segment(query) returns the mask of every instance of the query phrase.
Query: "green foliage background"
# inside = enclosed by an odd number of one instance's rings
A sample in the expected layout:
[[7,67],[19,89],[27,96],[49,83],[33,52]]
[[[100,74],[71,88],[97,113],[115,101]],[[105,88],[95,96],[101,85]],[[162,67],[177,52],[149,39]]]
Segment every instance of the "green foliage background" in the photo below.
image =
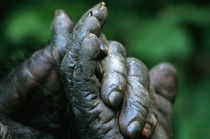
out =
[[[106,35],[108,39],[117,40],[121,42],[126,48],[128,56],[133,56],[142,60],[150,68],[160,62],[167,61],[172,63],[177,68],[179,79],[179,86],[177,99],[174,106],[174,118],[173,123],[175,134],[174,139],[210,139],[210,111],[209,107],[210,103],[210,2],[207,0],[164,0],[161,1],[153,0],[148,1],[144,0],[104,0],[109,10],[109,17],[103,31]],[[8,0],[0,3],[0,35],[0,79],[10,71],[16,67],[27,57],[34,51],[43,47],[49,42],[50,36],[50,25],[56,9],[65,9],[71,16],[75,23],[87,9],[99,2],[95,0],[79,0],[75,1],[71,0]]]

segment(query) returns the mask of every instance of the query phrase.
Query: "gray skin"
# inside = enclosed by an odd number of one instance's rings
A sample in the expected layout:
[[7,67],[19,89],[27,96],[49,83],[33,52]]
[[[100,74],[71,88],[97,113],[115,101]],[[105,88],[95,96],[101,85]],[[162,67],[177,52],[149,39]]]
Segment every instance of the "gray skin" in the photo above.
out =
[[[127,59],[125,53],[123,46],[117,42],[107,42],[106,38],[101,32],[101,28],[106,21],[107,13],[107,8],[101,3],[88,10],[73,29],[72,21],[64,11],[58,10],[55,15],[51,30],[52,37],[51,44],[45,48],[36,52],[19,67],[13,71],[0,82],[0,138],[78,138],[77,132],[83,138],[128,138],[151,137],[155,138],[161,135],[166,136],[164,133],[168,132],[168,129],[158,125],[155,129],[157,122],[157,113],[162,113],[164,111],[157,112],[156,102],[159,98],[157,97],[155,92],[157,87],[153,84],[149,86],[149,75],[144,64],[136,59],[132,58]],[[163,117],[163,121],[170,127],[169,121],[171,114],[167,118]],[[171,105],[165,102],[161,105],[162,99],[157,106]],[[167,113],[172,111],[170,106],[168,110],[164,113],[167,117]],[[143,88],[138,90],[133,89],[138,87]],[[152,83],[160,82],[160,80],[156,80]],[[126,114],[125,111],[130,111],[130,114]],[[129,124],[134,122],[139,124]],[[134,77],[135,81],[130,80]],[[154,85],[155,89],[152,89]]]
[[[69,103],[69,107],[73,107],[73,112],[75,116],[76,127],[82,138],[149,138],[155,129],[156,132],[159,128],[156,129],[157,117],[161,112],[156,112],[160,106],[156,107],[156,95],[152,85],[150,85],[149,74],[145,65],[140,61],[134,58],[129,58],[126,60],[125,50],[121,44],[117,42],[108,42],[103,34],[101,34],[100,27],[105,23],[100,21],[107,15],[106,13],[95,15],[94,8],[93,8],[84,15],[95,21],[95,26],[92,24],[83,28],[90,28],[91,31],[87,32],[83,32],[83,36],[78,36],[78,34],[73,35],[73,41],[76,37],[81,41],[80,43],[72,41],[66,45],[69,49],[64,58],[61,65],[61,74],[63,78],[63,82]],[[99,8],[104,12],[104,5],[98,5],[94,7]],[[105,53],[106,57],[101,59],[100,53]],[[81,20],[78,23],[87,21]],[[166,87],[162,83],[163,88]]]
[[150,85],[154,87],[155,94],[157,106],[158,106],[158,123],[156,128],[152,136],[152,139],[168,139],[172,138],[173,134],[172,127],[171,128],[172,112],[172,104],[174,103],[177,93],[177,89],[178,83],[177,78],[177,74],[175,69],[171,64],[167,63],[160,63],[152,68],[150,72],[150,81],[151,79]]
[[[19,67],[15,69],[0,82],[0,112],[6,116],[3,117],[9,117],[7,122],[2,122],[2,128],[5,128],[4,133],[5,138],[11,137],[16,138],[15,134],[19,134],[19,138],[24,138],[26,134],[30,134],[32,138],[39,138],[39,134],[33,134],[34,130],[45,132],[52,135],[64,138],[68,136],[68,128],[69,126],[68,121],[72,121],[71,114],[67,110],[67,100],[60,79],[58,71],[59,67],[59,62],[65,54],[65,47],[70,34],[73,28],[73,23],[69,17],[65,12],[61,10],[57,10],[51,28],[51,43],[46,47],[42,49],[37,51],[30,57],[23,62]],[[11,123],[15,121],[22,124],[14,125],[10,131]],[[26,130],[15,130],[24,125]],[[33,129],[28,127],[33,127]]]

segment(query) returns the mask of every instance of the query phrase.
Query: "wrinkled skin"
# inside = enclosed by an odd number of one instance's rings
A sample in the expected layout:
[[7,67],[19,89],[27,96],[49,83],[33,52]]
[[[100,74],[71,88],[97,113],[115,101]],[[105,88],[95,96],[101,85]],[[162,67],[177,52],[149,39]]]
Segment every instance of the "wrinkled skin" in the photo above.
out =
[[[66,121],[71,121],[71,116],[67,111],[67,102],[65,94],[62,86],[60,82],[60,78],[58,72],[60,59],[64,56],[65,52],[65,47],[68,37],[71,32],[73,28],[73,23],[64,11],[58,10],[55,15],[51,30],[52,37],[51,44],[43,49],[36,52],[29,58],[22,63],[18,68],[14,70],[1,81],[0,86],[0,109],[1,113],[15,121],[34,128],[43,132],[51,133],[55,136],[67,137],[69,123],[68,125]],[[13,136],[18,131],[8,130],[6,136]],[[23,129],[22,131],[18,134],[25,134]],[[26,132],[32,133],[31,128]],[[34,138],[38,138],[38,135],[34,135]],[[5,129],[7,126],[5,124]]]
[[73,29],[73,23],[67,14],[63,10],[58,10],[55,15],[51,30],[51,44],[45,48],[36,52],[19,67],[13,71],[1,81],[0,86],[0,124],[0,137],[6,138],[78,138],[78,135],[82,138],[150,138],[157,139],[170,138],[172,132],[170,128],[171,112],[171,105],[174,100],[176,93],[176,73],[173,67],[168,64],[162,64],[152,69],[149,73],[145,65],[137,59],[133,58],[126,58],[125,48],[120,43],[113,41],[107,41],[105,36],[101,33],[101,29],[105,22],[107,17],[107,10],[102,2],[85,13]]

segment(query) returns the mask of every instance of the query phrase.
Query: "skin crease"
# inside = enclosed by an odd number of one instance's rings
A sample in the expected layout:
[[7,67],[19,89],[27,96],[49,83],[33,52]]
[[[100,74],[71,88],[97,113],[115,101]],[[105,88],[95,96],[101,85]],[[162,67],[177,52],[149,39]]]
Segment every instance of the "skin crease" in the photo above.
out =
[[[126,97],[126,101],[124,101],[122,109],[126,109],[120,113],[120,124],[121,130],[125,132],[133,138],[140,138],[141,136],[141,129],[143,129],[142,133],[147,137],[149,137],[153,129],[148,129],[153,127],[155,127],[157,122],[156,117],[156,111],[152,112],[152,113],[147,111],[149,111],[150,101],[149,78],[148,74],[149,75],[148,71],[146,67],[142,62],[137,59],[133,58],[129,58],[127,59],[128,71],[128,83],[127,90],[125,95]],[[150,121],[155,121],[153,122],[147,123]]]
[[[148,95],[139,97],[139,101],[146,99],[146,105],[142,106],[146,108],[146,114],[141,116],[144,110],[139,107],[135,108],[131,105],[126,107],[121,104],[125,104],[127,100],[132,104],[136,105],[136,102],[128,99],[126,92],[132,92],[129,94],[136,94],[131,90],[126,90],[128,83],[136,87],[136,83],[128,80],[130,78],[127,74],[129,70],[133,66],[128,66],[125,51],[122,45],[117,42],[107,42],[106,38],[101,32],[101,28],[105,23],[107,15],[107,10],[103,2],[88,10],[73,29],[73,23],[67,14],[61,10],[57,10],[51,28],[51,44],[45,48],[36,52],[19,67],[13,71],[0,82],[0,138],[78,138],[77,131],[82,138],[137,138],[142,137],[163,138],[170,138],[171,132],[167,127],[170,127],[171,113],[171,102],[168,101],[168,97],[163,96],[162,90],[164,90],[164,94],[171,93],[170,85],[173,86],[176,75],[170,68],[166,68],[169,72],[166,78],[165,74],[159,78],[152,78],[161,73],[162,69],[153,69],[154,76],[150,77],[151,82],[149,84],[149,75],[145,69],[138,68],[134,70],[142,72],[139,76],[140,84],[144,87]],[[142,121],[140,128],[134,124],[129,130],[121,130],[129,125],[120,123],[124,122],[131,123],[130,116],[136,117]],[[137,111],[134,115],[123,116],[123,120],[119,120],[118,115],[122,116],[125,110]],[[170,79],[170,83],[165,86],[164,79]],[[168,111],[164,111],[164,105],[169,106]],[[154,128],[157,122],[156,115],[159,116],[157,128]],[[110,92],[118,92],[110,97]],[[174,87],[173,94],[176,94],[176,87]],[[120,68],[116,68],[113,64],[119,65]],[[59,71],[62,77],[60,79]],[[155,85],[159,83],[163,84]]]
[[[73,27],[73,23],[65,12],[60,10],[56,12],[51,31],[52,35],[52,40],[50,45],[43,49],[36,52],[16,69],[13,71],[0,82],[0,111],[5,115],[13,120],[23,124],[37,129],[43,132],[52,133],[56,136],[66,137],[68,132],[68,127],[69,125],[65,122],[71,120],[70,116],[66,109],[67,101],[60,80],[59,74],[57,72],[57,68],[58,66],[56,62],[59,59],[54,55],[58,53],[61,58],[64,50],[67,40],[63,41],[70,33]],[[16,134],[16,130],[14,130],[14,134]],[[28,129],[28,133],[31,129]]]

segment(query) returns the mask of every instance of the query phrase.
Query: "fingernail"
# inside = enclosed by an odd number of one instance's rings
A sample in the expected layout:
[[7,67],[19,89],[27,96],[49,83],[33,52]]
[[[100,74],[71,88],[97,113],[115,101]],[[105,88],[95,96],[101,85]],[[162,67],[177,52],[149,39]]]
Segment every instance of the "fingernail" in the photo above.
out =
[[105,4],[103,4],[103,2],[99,4],[92,10],[92,15],[96,17],[102,25],[103,25],[108,15],[107,11],[107,7],[106,9]]
[[114,108],[118,108],[119,104],[120,105],[122,98],[122,96],[120,92],[116,91],[115,91],[111,93],[110,93],[108,97],[110,103]]
[[151,130],[151,124],[150,126],[147,122],[144,126],[143,130],[142,131],[142,136],[147,137],[145,138],[149,138],[151,134],[152,130],[151,132],[152,128]]
[[104,20],[106,20],[107,16],[108,16],[108,12],[106,7],[105,6],[104,4],[101,8],[101,12],[102,10]]
[[135,137],[140,137],[141,133],[140,135],[141,131],[141,127],[142,129],[140,122],[138,121],[133,121],[132,124],[131,122],[127,128],[128,134],[132,137],[137,138]]

